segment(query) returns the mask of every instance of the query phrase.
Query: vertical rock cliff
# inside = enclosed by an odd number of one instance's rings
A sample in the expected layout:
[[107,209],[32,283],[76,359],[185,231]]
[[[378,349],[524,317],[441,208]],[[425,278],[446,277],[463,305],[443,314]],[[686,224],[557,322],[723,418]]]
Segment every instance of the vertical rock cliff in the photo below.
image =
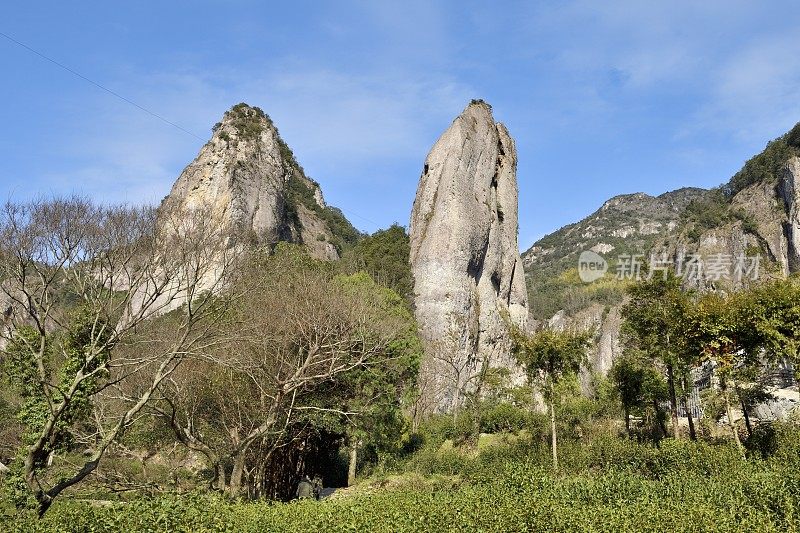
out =
[[414,277],[415,309],[426,351],[421,371],[420,381],[425,411],[457,408],[465,392],[476,386],[476,375],[487,367],[506,367],[518,372],[510,352],[510,341],[503,318],[505,313],[518,324],[524,325],[527,319],[527,295],[524,272],[518,246],[518,191],[516,177],[517,156],[514,142],[503,125],[495,122],[489,105],[481,101],[473,101],[438,140],[426,158],[412,211],[410,225],[410,260]]
[[787,266],[790,271],[800,271],[800,157],[794,156],[788,162],[783,173],[780,191],[785,207],[787,218],[785,225],[785,233],[788,241],[787,260]]

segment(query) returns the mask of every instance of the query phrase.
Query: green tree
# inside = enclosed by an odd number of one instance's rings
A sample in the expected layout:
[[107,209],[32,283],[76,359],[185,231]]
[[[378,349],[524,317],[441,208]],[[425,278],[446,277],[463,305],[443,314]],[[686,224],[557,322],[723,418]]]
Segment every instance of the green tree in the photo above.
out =
[[410,249],[408,236],[404,228],[396,223],[387,229],[380,230],[367,237],[363,238],[344,253],[341,264],[346,273],[355,273],[361,271],[367,272],[377,283],[392,289],[404,298],[410,299],[413,292],[413,280],[409,260]]
[[376,455],[393,449],[399,442],[405,422],[401,408],[410,401],[422,352],[422,345],[417,333],[417,325],[404,299],[392,289],[378,285],[368,273],[360,272],[347,276],[338,276],[335,280],[349,295],[366,303],[373,310],[375,323],[379,323],[383,317],[400,320],[405,326],[389,344],[386,349],[386,358],[383,364],[376,365],[367,371],[361,368],[342,376],[335,391],[331,391],[336,399],[326,394],[328,401],[345,406],[348,413],[345,430],[349,447],[348,485],[354,483],[357,470],[359,449],[367,447]]
[[[655,360],[661,361],[666,369],[672,430],[674,438],[680,438],[677,405],[677,378],[687,374],[689,365],[686,356],[689,352],[683,349],[682,340],[683,325],[689,304],[688,295],[681,290],[680,279],[670,273],[665,276],[654,276],[649,280],[633,285],[629,288],[630,300],[621,310],[624,321],[623,329],[627,345],[637,348]],[[689,423],[693,434],[693,421]]]
[[732,405],[732,393],[737,389],[736,378],[742,370],[759,364],[757,353],[747,350],[742,342],[742,327],[749,327],[741,322],[740,295],[725,295],[717,293],[704,294],[692,309],[688,317],[686,333],[687,346],[700,354],[703,359],[713,362],[715,373],[718,377],[732,438],[744,457],[744,449],[738,434],[733,416]]
[[514,355],[525,368],[531,381],[538,383],[540,390],[549,406],[551,426],[551,439],[553,466],[554,470],[558,469],[556,417],[556,389],[558,384],[565,376],[575,374],[580,370],[581,365],[585,364],[591,337],[591,332],[560,331],[551,329],[545,329],[535,333],[528,333],[511,324],[510,330],[512,337]]
[[721,394],[732,437],[743,454],[744,451],[733,420],[732,399],[738,398],[745,415],[749,404],[762,397],[762,393],[757,386],[741,386],[742,382],[753,382],[765,363],[772,363],[785,359],[797,362],[800,345],[800,289],[793,279],[772,282],[733,294],[712,293],[703,295],[691,309],[686,322],[686,348],[713,362],[720,381]]
[[[413,386],[420,351],[415,322],[403,299],[390,289],[378,285],[365,272],[342,277],[330,263],[312,259],[299,246],[280,243],[272,256],[256,254],[244,265],[235,286],[242,295],[230,309],[224,325],[225,344],[202,353],[176,372],[165,392],[165,403],[154,407],[170,424],[180,442],[205,456],[216,475],[215,486],[233,495],[274,493],[272,466],[295,477],[298,473],[290,462],[303,459],[303,444],[309,435],[331,434],[347,438],[357,449],[360,442],[380,447],[385,445],[380,436],[396,435],[403,395]],[[283,465],[272,463],[275,456],[287,457]]]
[[[221,302],[216,291],[223,285],[233,259],[221,226],[200,207],[193,214],[163,209],[98,206],[80,197],[5,204],[0,210],[0,297],[6,302],[0,332],[0,357],[21,400],[16,415],[23,427],[21,448],[10,465],[18,503],[29,503],[43,516],[58,496],[94,472],[110,447],[118,442],[162,384],[190,351],[209,340],[208,329]],[[167,339],[156,339],[153,317],[169,313],[175,318]],[[63,456],[74,442],[86,446],[88,452],[78,463]],[[111,396],[104,409],[92,409],[98,399]]]

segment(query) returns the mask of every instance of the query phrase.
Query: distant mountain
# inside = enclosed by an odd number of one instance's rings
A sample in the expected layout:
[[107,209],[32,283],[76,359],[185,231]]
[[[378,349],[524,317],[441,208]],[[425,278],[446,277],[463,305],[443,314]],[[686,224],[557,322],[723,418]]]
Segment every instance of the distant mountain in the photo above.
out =
[[[590,250],[607,257],[648,251],[657,243],[675,233],[681,224],[683,214],[690,203],[703,197],[708,191],[696,188],[685,188],[655,197],[640,193],[617,196],[605,202],[597,211],[580,221],[562,228],[538,241],[522,255],[528,281],[532,314],[539,320],[547,319],[561,309],[575,310],[575,306],[580,306],[568,289],[576,285],[578,259],[581,251]],[[575,277],[568,276],[574,270]]]
[[[687,286],[700,289],[740,286],[752,282],[755,275],[760,279],[783,277],[800,270],[800,127],[799,123],[790,132],[768,143],[764,151],[747,161],[742,169],[726,184],[711,190],[684,188],[654,197],[641,193],[618,196],[607,201],[594,213],[541,239],[522,255],[526,273],[531,313],[536,320],[596,327],[598,332],[596,351],[591,358],[594,370],[605,372],[619,351],[619,314],[630,272],[622,268],[632,255],[639,254],[646,264],[652,253],[665,258],[680,271],[691,258],[701,258],[704,270],[700,276],[684,278]],[[608,272],[599,280],[589,283],[582,282],[578,270],[578,259],[582,251],[593,251],[608,263]],[[737,258],[747,258],[748,276],[734,277]],[[722,262],[731,275],[711,272],[711,261]],[[757,262],[757,273],[751,269]]]

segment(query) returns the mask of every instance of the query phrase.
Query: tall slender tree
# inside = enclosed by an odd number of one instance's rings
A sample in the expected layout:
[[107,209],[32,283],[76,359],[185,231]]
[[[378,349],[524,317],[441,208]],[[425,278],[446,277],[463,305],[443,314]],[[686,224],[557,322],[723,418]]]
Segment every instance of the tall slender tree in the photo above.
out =
[[592,333],[562,330],[545,329],[535,333],[528,333],[511,324],[510,328],[514,353],[517,359],[526,369],[530,380],[538,385],[549,407],[551,426],[551,438],[553,469],[558,470],[556,412],[556,385],[567,375],[576,374],[585,363]]

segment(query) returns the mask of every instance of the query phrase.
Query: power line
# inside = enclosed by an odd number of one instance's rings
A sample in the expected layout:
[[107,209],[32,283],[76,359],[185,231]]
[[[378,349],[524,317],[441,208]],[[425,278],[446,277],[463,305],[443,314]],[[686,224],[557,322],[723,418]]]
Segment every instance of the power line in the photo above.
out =
[[[0,32],[0,36],[64,70],[117,98],[163,122],[201,141],[205,141],[205,139],[158,114],[144,107],[78,72],[71,68],[21,42],[5,33]],[[380,224],[352,212],[351,211],[351,215],[361,219],[376,226],[380,227]]]
[[129,99],[72,69],[8,35],[0,31],[0,36],[21,47],[81,79],[123,101],[175,128],[201,141],[206,141],[203,138],[158,114],[144,107]]

